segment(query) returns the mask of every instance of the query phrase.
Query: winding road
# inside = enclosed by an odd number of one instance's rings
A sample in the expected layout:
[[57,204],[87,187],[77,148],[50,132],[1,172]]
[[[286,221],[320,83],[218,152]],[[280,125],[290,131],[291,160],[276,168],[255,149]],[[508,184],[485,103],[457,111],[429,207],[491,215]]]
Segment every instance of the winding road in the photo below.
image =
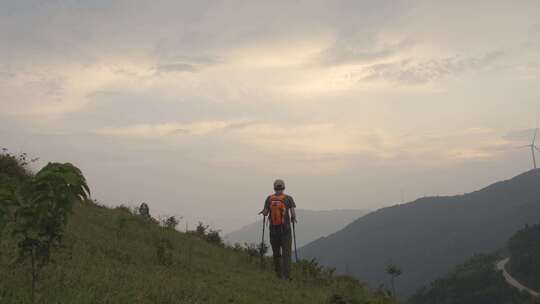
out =
[[509,257],[497,262],[496,266],[497,270],[501,270],[503,273],[503,275],[508,284],[516,288],[521,291],[525,291],[532,295],[537,297],[540,296],[540,293],[528,288],[522,284],[510,275],[506,270],[506,264],[510,261]]

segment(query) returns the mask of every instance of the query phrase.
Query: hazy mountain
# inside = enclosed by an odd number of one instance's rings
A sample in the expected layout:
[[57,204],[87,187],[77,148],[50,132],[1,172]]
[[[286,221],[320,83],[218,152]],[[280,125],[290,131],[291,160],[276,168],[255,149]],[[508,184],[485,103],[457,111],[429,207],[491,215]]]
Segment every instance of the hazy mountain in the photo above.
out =
[[447,197],[430,197],[422,198],[410,203],[381,209],[358,219],[340,231],[304,246],[300,252],[301,256],[308,258],[316,258],[324,265],[336,267],[339,272],[345,272],[356,276],[374,286],[389,282],[384,270],[387,263],[391,261],[402,268],[403,274],[399,279],[398,290],[401,296],[407,296],[422,286],[442,275],[474,254],[491,252],[504,246],[509,237],[527,223],[535,223],[540,221],[540,170],[533,170],[509,180],[494,184],[479,191],[467,194]]
[[[296,228],[297,246],[300,247],[312,241],[335,232],[341,229],[355,220],[369,212],[366,210],[337,210],[319,211],[296,209],[298,221]],[[238,243],[242,244],[246,243],[259,243],[261,240],[262,220],[247,225],[236,231],[225,235],[224,240],[231,244]],[[265,237],[268,242],[268,233]]]

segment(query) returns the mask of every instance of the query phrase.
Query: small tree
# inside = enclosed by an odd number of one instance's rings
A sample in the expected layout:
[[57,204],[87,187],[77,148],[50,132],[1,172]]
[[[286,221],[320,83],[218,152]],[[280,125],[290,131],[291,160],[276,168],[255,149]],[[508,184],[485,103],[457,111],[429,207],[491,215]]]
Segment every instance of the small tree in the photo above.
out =
[[20,184],[32,177],[31,171],[28,167],[30,164],[36,162],[39,158],[30,159],[26,153],[23,153],[16,155],[9,153],[5,147],[0,150],[0,235],[7,224],[13,222],[14,210],[17,206],[17,197],[16,193]]
[[147,204],[143,202],[138,209],[139,214],[143,217],[147,219],[150,219],[151,217],[148,205]]
[[386,268],[386,273],[391,276],[391,282],[392,294],[394,298],[396,297],[395,286],[395,279],[396,279],[402,274],[402,270],[396,265],[392,263],[389,263]]
[[199,222],[197,226],[195,231],[196,235],[197,235],[201,237],[205,237],[208,229],[210,227],[207,225],[205,225],[201,222]]
[[170,216],[165,219],[163,223],[164,227],[172,229],[176,229],[179,223],[179,219],[178,219],[174,216]]
[[253,243],[246,243],[244,244],[245,248],[245,251],[249,257],[255,257],[260,256],[260,252],[257,244]]
[[51,247],[61,243],[65,226],[74,204],[87,199],[90,192],[85,179],[80,170],[71,164],[49,163],[32,178],[25,182],[17,189],[14,199],[17,206],[14,216],[15,224],[12,234],[18,239],[18,246],[21,259],[30,258],[31,264],[31,297],[33,303],[35,298],[35,287],[38,277],[38,272],[40,268],[48,263],[50,258]]
[[223,246],[224,244],[222,239],[220,235],[218,234],[222,231],[220,230],[216,230],[210,229],[208,233],[206,235],[206,239],[209,243],[214,244],[219,246]]

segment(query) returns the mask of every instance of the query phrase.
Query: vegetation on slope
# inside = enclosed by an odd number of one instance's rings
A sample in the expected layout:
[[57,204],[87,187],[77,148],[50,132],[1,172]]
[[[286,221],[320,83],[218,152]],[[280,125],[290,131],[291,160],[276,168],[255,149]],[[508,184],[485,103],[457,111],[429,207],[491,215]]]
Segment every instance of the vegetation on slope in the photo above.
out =
[[509,240],[508,247],[510,255],[510,260],[507,271],[509,271],[512,276],[531,289],[538,291],[540,290],[540,223],[530,227],[528,226],[518,232]]
[[501,272],[495,269],[495,263],[502,258],[496,254],[490,255],[475,255],[464,263],[458,266],[446,276],[431,283],[430,287],[422,289],[410,298],[408,304],[504,304],[508,303],[523,304],[536,304],[540,303],[540,299],[535,299],[526,293],[520,292],[516,289],[508,285]]
[[[232,248],[224,246],[216,233],[202,229],[197,232],[181,233],[146,216],[137,214],[124,207],[110,209],[89,200],[74,204],[66,225],[61,225],[62,237],[51,247],[48,261],[39,265],[39,269],[36,273],[35,302],[31,294],[32,271],[33,265],[29,258],[21,258],[21,242],[13,233],[17,223],[9,220],[10,216],[19,206],[5,208],[13,193],[21,193],[20,182],[33,176],[15,157],[0,154],[0,206],[3,211],[0,223],[4,226],[0,240],[0,303],[122,303],[381,303],[394,303],[385,292],[372,292],[356,280],[345,276],[334,276],[333,270],[320,267],[317,263],[304,261],[294,265],[292,282],[277,279],[271,270],[270,259],[264,258],[262,268],[258,252],[252,248]],[[5,160],[11,157],[9,164],[15,159],[20,170],[11,171],[12,167],[3,165]]]

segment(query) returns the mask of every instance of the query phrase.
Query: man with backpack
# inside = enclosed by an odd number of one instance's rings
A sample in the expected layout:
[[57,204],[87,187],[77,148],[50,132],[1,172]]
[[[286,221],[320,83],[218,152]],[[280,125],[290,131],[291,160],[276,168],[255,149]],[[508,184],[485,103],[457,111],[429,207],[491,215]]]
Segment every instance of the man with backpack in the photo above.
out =
[[296,206],[294,200],[291,196],[284,194],[285,184],[283,180],[278,179],[274,183],[274,189],[275,193],[267,197],[264,204],[264,208],[262,212],[263,216],[268,216],[269,220],[270,236],[270,241],[273,253],[273,257],[274,269],[278,277],[286,279],[290,279],[291,249],[292,243],[291,226],[291,222],[296,223],[296,217],[295,210]]

